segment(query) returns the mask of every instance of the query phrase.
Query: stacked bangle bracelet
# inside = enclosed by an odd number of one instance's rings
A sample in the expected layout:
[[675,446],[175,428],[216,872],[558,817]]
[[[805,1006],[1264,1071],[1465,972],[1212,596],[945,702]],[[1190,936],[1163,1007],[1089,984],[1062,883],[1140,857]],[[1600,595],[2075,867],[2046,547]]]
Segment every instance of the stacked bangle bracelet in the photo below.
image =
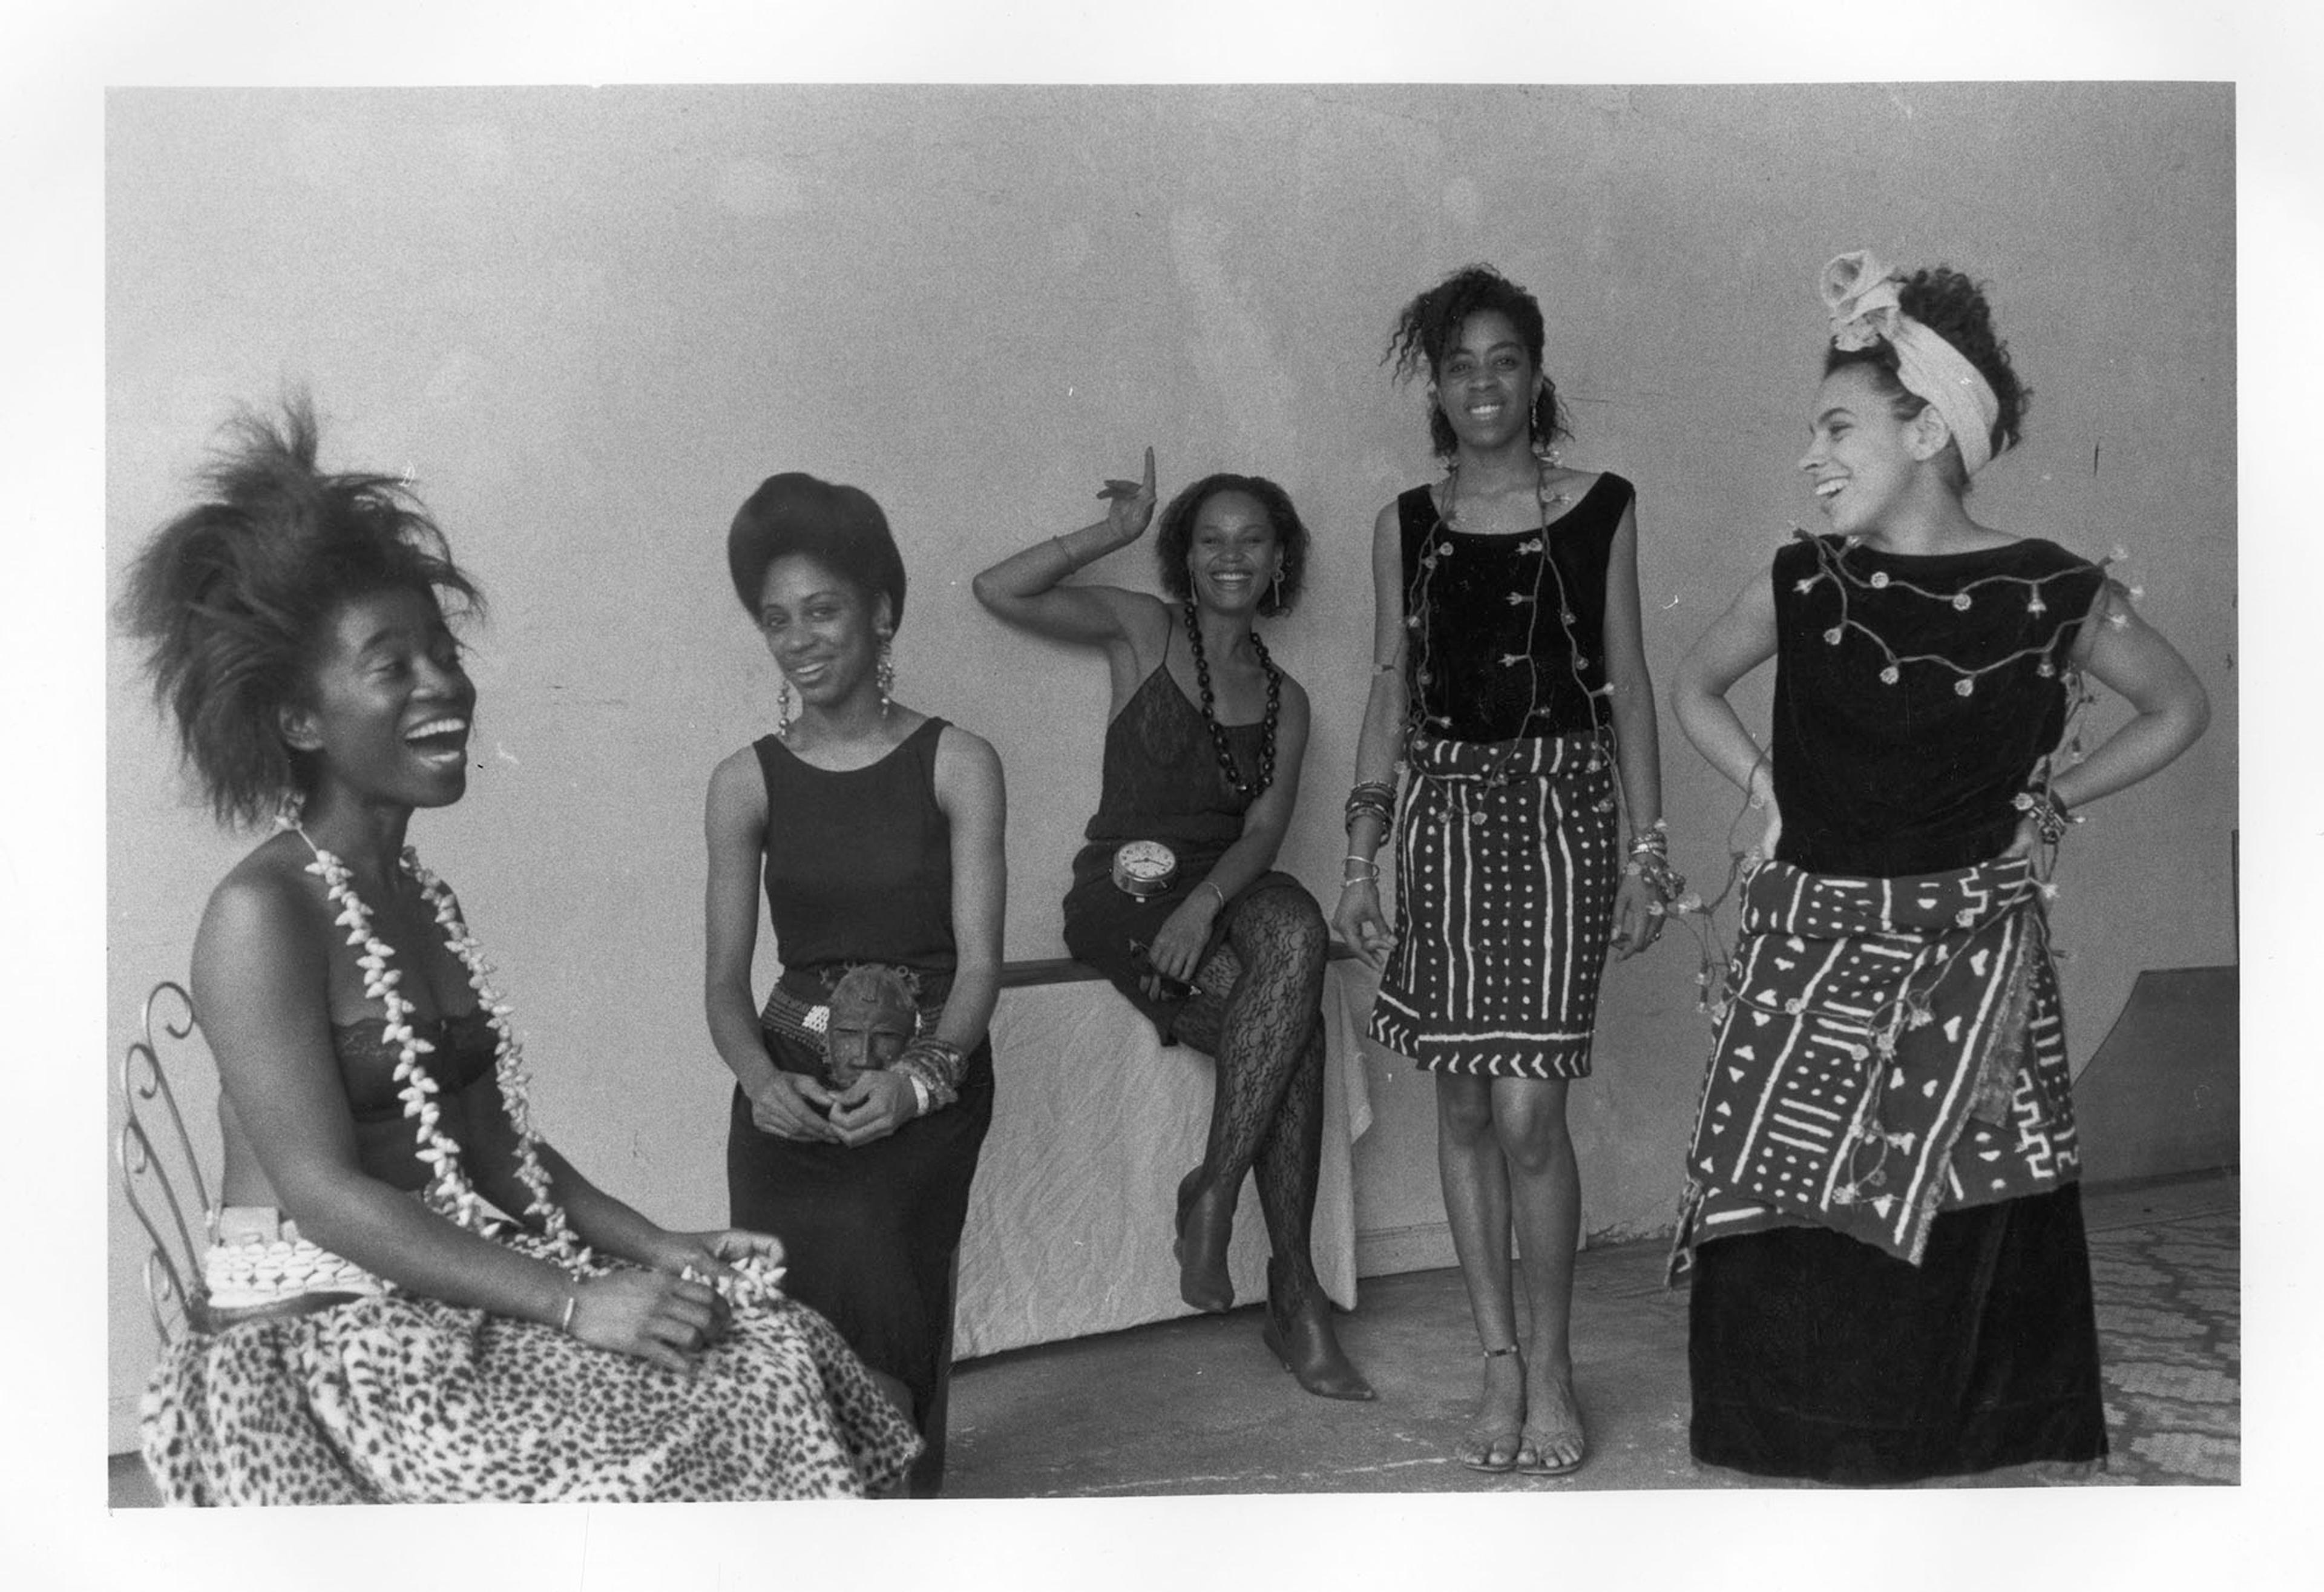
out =
[[1668,863],[1668,825],[1665,819],[1658,819],[1633,840],[1623,873],[1642,879],[1665,899],[1676,898],[1684,890],[1684,879]]
[[2034,819],[2041,842],[2054,847],[2062,841],[2070,826],[2083,821],[2048,789],[2022,791],[2013,800],[2014,808]]
[[1392,825],[1397,791],[1393,782],[1386,781],[1363,781],[1357,783],[1351,791],[1344,807],[1344,826],[1351,833],[1359,818],[1368,815],[1379,818],[1384,830]]

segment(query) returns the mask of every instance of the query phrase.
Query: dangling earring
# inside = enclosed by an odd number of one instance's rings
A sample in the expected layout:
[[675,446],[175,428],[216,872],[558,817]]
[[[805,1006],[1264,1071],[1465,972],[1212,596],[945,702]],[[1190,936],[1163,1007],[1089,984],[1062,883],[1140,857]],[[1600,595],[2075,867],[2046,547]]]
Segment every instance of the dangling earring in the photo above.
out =
[[778,739],[787,742],[794,717],[794,704],[791,687],[787,675],[781,677],[779,688],[778,715],[775,731]]
[[1268,601],[1271,609],[1278,614],[1282,610],[1282,588],[1285,576],[1285,567],[1279,563],[1270,581]]
[[1537,390],[1533,403],[1528,411],[1528,443],[1530,450],[1542,465],[1554,468],[1560,466],[1560,454],[1544,421],[1541,412],[1544,399],[1548,395],[1548,389],[1544,387]]
[[882,719],[886,719],[890,714],[894,677],[893,645],[892,634],[881,634],[875,674]]

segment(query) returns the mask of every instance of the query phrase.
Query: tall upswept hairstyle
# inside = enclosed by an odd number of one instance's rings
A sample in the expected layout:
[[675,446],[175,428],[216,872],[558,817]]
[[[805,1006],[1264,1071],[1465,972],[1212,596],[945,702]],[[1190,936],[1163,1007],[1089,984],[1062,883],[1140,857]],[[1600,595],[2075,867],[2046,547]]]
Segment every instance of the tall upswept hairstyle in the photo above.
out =
[[870,495],[854,486],[827,482],[804,472],[786,472],[767,477],[744,502],[731,522],[727,543],[730,575],[737,598],[756,621],[767,569],[779,557],[807,556],[848,581],[866,600],[887,596],[891,626],[900,628],[907,587],[905,566],[883,511]]
[[278,417],[242,409],[231,421],[200,479],[204,500],[169,521],[149,539],[130,567],[115,617],[142,643],[157,707],[174,723],[182,758],[221,824],[256,824],[309,791],[310,756],[289,747],[281,735],[281,712],[306,701],[310,669],[340,606],[391,589],[417,589],[454,619],[482,615],[484,599],[473,579],[455,563],[441,531],[401,481],[380,474],[325,472],[317,465],[318,432],[310,399],[300,393],[285,399]]
[[[1566,414],[1545,366],[1545,323],[1537,299],[1489,265],[1478,263],[1462,268],[1408,302],[1397,315],[1383,360],[1400,379],[1422,375],[1433,381],[1448,354],[1457,346],[1463,325],[1474,314],[1491,311],[1506,316],[1518,334],[1543,381],[1529,414],[1529,431],[1536,447],[1545,448],[1570,433]],[[1432,449],[1438,458],[1450,459],[1458,450],[1458,439],[1442,409],[1432,401],[1428,412]]]

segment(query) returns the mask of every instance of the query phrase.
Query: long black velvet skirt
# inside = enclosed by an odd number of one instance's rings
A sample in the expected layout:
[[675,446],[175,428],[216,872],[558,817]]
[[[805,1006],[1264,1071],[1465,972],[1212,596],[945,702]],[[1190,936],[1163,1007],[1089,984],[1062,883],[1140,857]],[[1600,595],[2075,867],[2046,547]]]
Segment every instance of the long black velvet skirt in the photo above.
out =
[[[956,1101],[862,1147],[787,1140],[760,1131],[739,1086],[733,1093],[727,1159],[731,1221],[737,1226],[773,1233],[786,1246],[785,1293],[825,1317],[864,1363],[901,1381],[912,1393],[915,1419],[935,1449],[942,1435],[928,1429],[950,1345],[954,1268],[979,1151],[991,1124],[994,1092],[991,1045],[982,1042],[969,1055]],[[815,1071],[779,1033],[763,1032],[772,1059],[787,1070]]]
[[1858,1485],[1895,1484],[2035,1462],[2094,1462],[2107,1453],[2092,1291],[2079,1189],[2073,1187],[1937,1216],[1920,1267],[1823,1228],[1799,1226],[1705,1242],[1694,1252],[1690,1313],[1691,1447],[1697,1460],[1758,1475]]

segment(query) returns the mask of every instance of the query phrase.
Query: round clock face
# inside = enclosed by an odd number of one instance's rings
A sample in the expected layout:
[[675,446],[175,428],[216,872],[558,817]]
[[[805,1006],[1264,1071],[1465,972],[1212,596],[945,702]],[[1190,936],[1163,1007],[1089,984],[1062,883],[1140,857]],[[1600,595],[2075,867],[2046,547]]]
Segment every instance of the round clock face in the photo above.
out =
[[1167,847],[1154,841],[1133,841],[1123,846],[1116,852],[1112,870],[1117,885],[1133,894],[1154,894],[1166,887],[1177,870],[1176,858]]

